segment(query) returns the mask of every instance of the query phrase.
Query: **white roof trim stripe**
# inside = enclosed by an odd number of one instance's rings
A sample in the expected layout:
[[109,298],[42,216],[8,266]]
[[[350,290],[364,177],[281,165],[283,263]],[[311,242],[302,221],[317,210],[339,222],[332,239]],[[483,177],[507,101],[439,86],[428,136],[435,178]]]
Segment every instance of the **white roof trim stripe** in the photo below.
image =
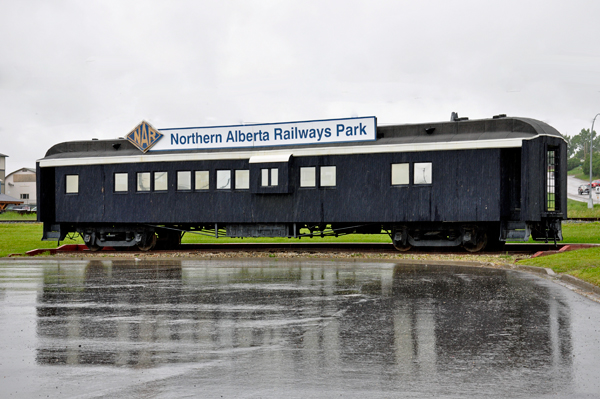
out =
[[[369,145],[330,147],[317,147],[292,149],[290,154],[290,148],[278,150],[274,149],[259,151],[200,152],[180,153],[165,152],[160,154],[125,156],[64,158],[46,159],[38,160],[40,167],[50,167],[63,166],[109,164],[190,161],[236,159],[250,159],[254,157],[281,157],[293,155],[295,157],[310,156],[333,155],[372,154],[381,153],[463,150],[497,148],[512,148],[521,147],[524,138],[514,138],[510,139],[483,140],[406,144]],[[528,138],[532,139],[539,136]]]
[[290,152],[286,154],[264,155],[255,155],[249,158],[249,164],[258,163],[273,163],[288,162],[292,154]]

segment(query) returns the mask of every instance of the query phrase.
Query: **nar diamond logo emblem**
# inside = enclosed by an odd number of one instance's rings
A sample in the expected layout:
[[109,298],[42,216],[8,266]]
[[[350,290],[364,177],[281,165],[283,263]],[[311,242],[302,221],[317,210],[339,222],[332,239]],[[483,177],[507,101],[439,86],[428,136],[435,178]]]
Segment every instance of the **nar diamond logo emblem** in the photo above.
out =
[[127,139],[139,149],[144,153],[148,151],[151,147],[163,137],[162,133],[152,127],[148,122],[142,121],[136,128],[127,135]]

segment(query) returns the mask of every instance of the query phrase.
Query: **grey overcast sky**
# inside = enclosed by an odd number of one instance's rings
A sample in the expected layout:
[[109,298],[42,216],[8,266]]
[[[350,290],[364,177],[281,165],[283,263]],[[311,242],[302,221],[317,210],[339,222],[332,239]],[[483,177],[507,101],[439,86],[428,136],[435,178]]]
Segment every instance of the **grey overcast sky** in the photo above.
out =
[[8,155],[7,172],[34,165],[53,144],[64,141],[124,136],[145,119],[157,128],[205,126],[368,116],[377,116],[378,124],[409,123],[449,120],[452,110],[472,119],[490,117],[498,113],[541,119],[569,136],[591,126],[592,119],[600,110],[600,1],[589,0],[417,1],[342,0],[262,1],[181,1],[5,0],[0,2],[0,153]]

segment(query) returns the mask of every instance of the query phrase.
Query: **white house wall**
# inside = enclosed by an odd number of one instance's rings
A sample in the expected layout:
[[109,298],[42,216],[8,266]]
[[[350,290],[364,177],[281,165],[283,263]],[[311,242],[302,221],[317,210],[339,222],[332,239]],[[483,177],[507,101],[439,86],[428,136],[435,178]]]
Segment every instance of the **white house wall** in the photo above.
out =
[[[29,171],[24,172],[12,172],[6,179],[5,190],[5,194],[18,199],[22,200],[24,205],[30,205],[37,204],[36,189],[36,174]],[[22,198],[22,194],[28,194],[29,198]],[[22,181],[24,180],[34,180],[32,181]]]

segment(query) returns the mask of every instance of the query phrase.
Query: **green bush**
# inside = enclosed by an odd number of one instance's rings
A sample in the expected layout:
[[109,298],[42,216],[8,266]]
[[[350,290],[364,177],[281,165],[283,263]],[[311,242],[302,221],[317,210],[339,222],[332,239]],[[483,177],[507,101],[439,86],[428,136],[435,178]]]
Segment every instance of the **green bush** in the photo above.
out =
[[[596,176],[600,175],[600,153],[595,153],[594,155],[593,153],[592,166],[592,176]],[[589,177],[589,168],[590,160],[589,155],[590,154],[586,155],[585,159],[582,165],[582,169],[585,175]]]
[[[567,160],[567,170],[571,171],[572,170],[582,165],[582,160],[577,157],[573,157]],[[589,163],[589,158],[588,160],[588,165]]]

